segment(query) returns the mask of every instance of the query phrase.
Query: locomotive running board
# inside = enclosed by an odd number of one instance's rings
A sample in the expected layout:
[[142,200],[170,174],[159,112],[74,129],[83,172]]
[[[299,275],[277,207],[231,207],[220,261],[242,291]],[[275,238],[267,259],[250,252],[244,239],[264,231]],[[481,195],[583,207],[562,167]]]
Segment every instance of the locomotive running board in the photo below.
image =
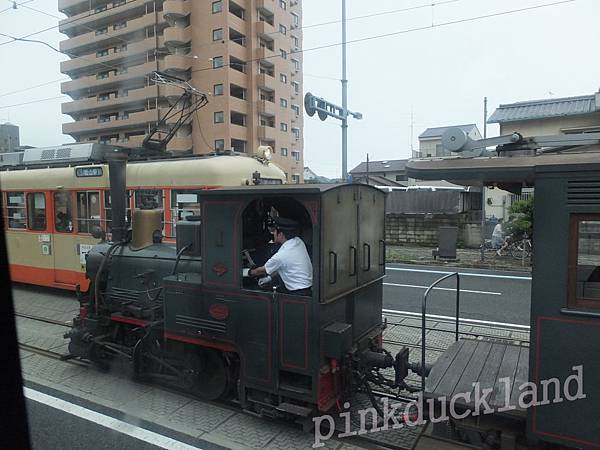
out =
[[301,417],[308,417],[312,415],[313,409],[293,404],[284,402],[279,404],[276,409],[279,411],[289,413]]

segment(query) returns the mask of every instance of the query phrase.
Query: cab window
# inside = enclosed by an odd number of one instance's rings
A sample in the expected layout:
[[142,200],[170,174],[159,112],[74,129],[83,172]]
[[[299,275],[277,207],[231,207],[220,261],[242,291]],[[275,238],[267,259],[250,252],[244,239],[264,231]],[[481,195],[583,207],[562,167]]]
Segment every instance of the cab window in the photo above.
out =
[[589,215],[579,214],[572,216],[571,222],[569,278],[569,307],[600,309],[600,214]]
[[93,191],[86,191],[82,192],[77,192],[77,225],[79,233],[91,233],[93,228],[100,225],[100,199],[99,192]]
[[71,197],[69,192],[56,192],[54,195],[54,224],[57,232],[66,233],[71,233],[73,230],[73,223],[72,212]]
[[136,190],[134,196],[134,205],[136,209],[159,209],[163,210],[161,216],[161,220],[162,230],[164,234],[164,220],[163,197],[163,190],[147,189],[142,189],[140,190]]
[[26,213],[25,196],[24,192],[7,192],[7,218],[8,228],[13,229],[26,229]]
[[46,230],[46,207],[45,194],[42,192],[36,192],[32,193],[28,193],[27,196],[28,224],[28,229],[38,231]]
[[181,220],[185,220],[188,216],[199,216],[201,213],[201,209],[199,201],[200,190],[182,189],[171,191],[171,213],[172,237],[175,237],[176,233],[176,223]]

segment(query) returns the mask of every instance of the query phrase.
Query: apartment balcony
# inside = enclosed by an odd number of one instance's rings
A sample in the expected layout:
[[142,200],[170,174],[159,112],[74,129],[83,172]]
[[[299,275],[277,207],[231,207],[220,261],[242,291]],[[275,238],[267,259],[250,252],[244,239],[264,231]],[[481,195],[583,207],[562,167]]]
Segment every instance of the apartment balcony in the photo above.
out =
[[276,3],[275,5],[275,0],[257,0],[256,2],[256,6],[259,11],[262,11],[270,15],[274,14]]
[[89,11],[89,0],[58,0],[58,10],[65,13],[76,14],[85,11]]
[[152,123],[156,123],[158,119],[159,110],[154,109],[130,114],[124,118],[114,118],[103,121],[98,121],[101,119],[92,119],[84,120],[68,123],[63,123],[62,128],[63,134],[68,134],[74,136],[95,132],[116,132],[134,127],[138,127]]
[[90,31],[90,28],[96,29],[107,25],[114,21],[117,15],[121,21],[145,14],[145,4],[148,0],[130,0],[125,3],[116,7],[112,7],[110,3],[106,5],[108,9],[98,12],[89,9],[89,2],[86,3],[88,7],[86,11],[71,16],[59,22],[59,31],[68,35],[75,34],[86,33]]
[[[117,52],[113,49],[110,50],[108,55],[100,57],[96,57],[94,53],[60,62],[60,69],[62,73],[71,74],[85,71],[88,72],[101,70],[108,65],[118,65],[132,60],[137,55],[145,59],[147,51],[156,50],[156,38],[152,37],[136,42],[131,43],[127,45],[127,50]],[[165,44],[162,35],[158,43],[160,49]]]
[[142,37],[145,37],[145,29],[156,24],[154,14],[146,14],[144,16],[128,21],[126,26],[117,30],[109,29],[106,33],[98,34],[98,30],[83,34],[60,42],[60,51],[69,54],[75,53],[78,54],[88,53],[96,49],[109,46],[113,44],[122,44],[124,40],[130,40],[132,38],[124,39],[124,37],[135,32],[139,32]]
[[175,136],[167,145],[167,151],[180,152],[191,150],[193,146],[193,141],[191,135],[183,137]]
[[157,66],[157,62],[149,62],[144,64],[130,67],[125,73],[116,73],[113,71],[109,72],[109,75],[105,78],[98,79],[96,75],[88,76],[65,82],[61,84],[61,93],[66,94],[76,94],[80,91],[86,90],[92,88],[97,92],[112,87],[121,87],[124,82],[145,77],[157,69],[162,70],[163,66],[162,62]]
[[191,69],[193,60],[191,56],[177,55],[167,55],[162,63],[164,67],[164,71],[168,73],[181,73]]
[[269,48],[264,47],[260,47],[260,48],[255,49],[255,59],[257,59],[264,63],[265,65],[272,66],[274,65],[275,58],[275,54],[274,51],[267,49]]
[[191,14],[191,1],[175,0],[166,0],[163,4],[163,18],[167,21],[171,19],[175,20],[183,18]]
[[71,115],[94,111],[101,112],[99,111],[114,110],[124,105],[139,104],[143,105],[148,98],[155,98],[157,95],[157,86],[149,86],[143,88],[130,90],[126,96],[121,96],[117,97],[113,94],[106,100],[101,100],[97,97],[81,99],[64,103],[61,106],[62,113]]
[[170,46],[175,47],[182,46],[190,42],[191,42],[191,26],[185,28],[171,27],[167,27],[164,31],[164,40],[165,46],[170,47]]
[[258,35],[262,37],[266,38],[272,41],[274,36],[275,30],[274,26],[271,25],[264,21],[258,21],[256,24],[256,30]]
[[271,140],[275,140],[277,137],[277,131],[274,127],[260,126],[259,126],[257,132],[258,130],[258,136],[260,139]]
[[275,103],[269,101],[263,100],[259,100],[258,102],[257,100],[258,111],[260,114],[272,117],[276,115],[276,107]]
[[276,84],[276,80],[272,77],[266,74],[259,74],[257,77],[257,86],[260,88],[265,89],[270,91],[274,91],[275,89]]

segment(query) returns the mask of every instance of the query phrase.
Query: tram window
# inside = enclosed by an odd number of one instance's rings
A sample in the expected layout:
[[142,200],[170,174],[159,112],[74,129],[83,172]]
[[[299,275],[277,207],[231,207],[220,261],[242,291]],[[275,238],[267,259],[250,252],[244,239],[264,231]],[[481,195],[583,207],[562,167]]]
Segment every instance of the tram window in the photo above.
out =
[[77,219],[78,231],[81,233],[91,233],[93,228],[100,225],[100,209],[99,192],[83,191],[85,192],[77,192]]
[[27,196],[28,224],[28,229],[40,231],[46,230],[46,205],[44,193],[40,192],[28,193]]
[[25,196],[24,192],[7,192],[7,206],[8,224],[8,228],[15,229],[26,229],[26,217]]
[[174,238],[176,234],[176,223],[181,220],[185,220],[189,216],[193,215],[197,216],[201,214],[199,199],[200,191],[198,190],[182,190],[171,190],[171,203],[172,233]]
[[569,300],[569,306],[600,309],[600,215],[577,215],[572,218],[571,229],[571,271],[570,276],[571,282]]
[[60,232],[69,233],[73,232],[72,210],[70,192],[56,192],[54,195],[54,212],[55,216],[54,218],[56,231]]

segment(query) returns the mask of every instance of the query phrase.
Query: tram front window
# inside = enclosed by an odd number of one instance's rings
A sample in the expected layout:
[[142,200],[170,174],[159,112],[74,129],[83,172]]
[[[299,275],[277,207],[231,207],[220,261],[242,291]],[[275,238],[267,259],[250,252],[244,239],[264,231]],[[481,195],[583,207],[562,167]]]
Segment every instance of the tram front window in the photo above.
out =
[[570,300],[570,306],[600,309],[600,217],[596,217],[597,220],[589,220],[593,217],[584,216],[576,218],[572,226],[572,241],[576,248],[572,247],[572,251],[576,251],[576,256],[571,260],[576,263],[572,268],[571,278],[575,280],[575,286],[572,285],[572,294]]

